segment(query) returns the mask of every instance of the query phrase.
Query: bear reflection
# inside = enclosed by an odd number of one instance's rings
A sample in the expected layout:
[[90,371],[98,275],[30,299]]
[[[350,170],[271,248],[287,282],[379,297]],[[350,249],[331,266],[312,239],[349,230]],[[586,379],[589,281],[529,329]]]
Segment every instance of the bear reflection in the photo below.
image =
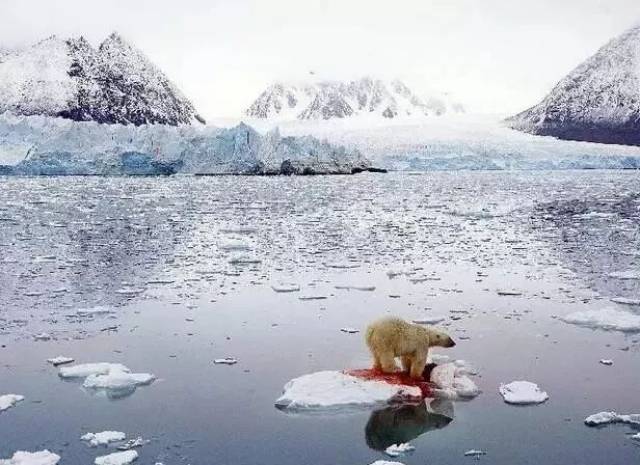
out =
[[414,439],[432,430],[444,428],[453,420],[453,405],[451,401],[438,399],[414,405],[404,405],[386,408],[372,413],[366,426],[365,431],[367,445],[372,449],[382,451],[391,445],[409,442]]

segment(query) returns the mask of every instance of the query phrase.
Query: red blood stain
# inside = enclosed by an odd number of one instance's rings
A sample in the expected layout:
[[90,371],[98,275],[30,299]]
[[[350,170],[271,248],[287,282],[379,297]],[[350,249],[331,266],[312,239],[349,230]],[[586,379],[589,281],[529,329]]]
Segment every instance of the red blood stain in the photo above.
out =
[[417,387],[421,390],[422,398],[432,397],[432,384],[428,381],[430,377],[430,372],[432,367],[426,367],[422,379],[415,379],[410,377],[408,373],[404,372],[389,373],[385,373],[379,370],[369,369],[363,369],[347,370],[343,373],[366,380],[382,381],[390,384]]

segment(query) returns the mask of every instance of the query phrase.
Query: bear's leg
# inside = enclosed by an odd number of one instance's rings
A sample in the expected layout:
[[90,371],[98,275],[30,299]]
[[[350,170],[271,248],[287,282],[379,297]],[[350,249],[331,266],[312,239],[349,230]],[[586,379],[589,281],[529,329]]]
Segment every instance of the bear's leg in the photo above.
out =
[[379,357],[375,354],[373,354],[374,361],[373,366],[373,370],[376,371],[381,371],[382,369],[381,363]]
[[411,369],[413,357],[409,355],[405,355],[401,357],[401,361],[403,369],[403,371],[409,373]]
[[416,354],[412,361],[410,373],[411,378],[416,379],[422,379],[424,369],[426,364],[427,358],[427,354]]
[[381,365],[381,370],[385,373],[395,373],[397,368],[395,361],[394,354],[388,351],[386,351],[379,354],[379,358]]

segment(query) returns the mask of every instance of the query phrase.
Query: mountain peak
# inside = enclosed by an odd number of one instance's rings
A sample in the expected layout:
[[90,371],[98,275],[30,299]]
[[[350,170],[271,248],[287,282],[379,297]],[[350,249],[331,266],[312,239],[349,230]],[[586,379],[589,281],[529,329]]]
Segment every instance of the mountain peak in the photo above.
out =
[[563,139],[636,145],[640,145],[640,25],[637,25],[611,40],[562,79],[539,104],[507,120],[512,128],[535,134],[554,136]]
[[[326,80],[317,80],[293,83],[276,82],[267,87],[246,111],[246,115],[255,118],[299,119],[304,120],[346,118],[363,115],[388,118],[403,117],[423,117],[429,115],[442,113],[442,108],[448,108],[452,111],[459,111],[455,107],[433,97],[423,99],[412,91],[408,86],[398,79],[387,81],[370,76],[366,76],[350,81]],[[436,108],[430,103],[437,103]]]

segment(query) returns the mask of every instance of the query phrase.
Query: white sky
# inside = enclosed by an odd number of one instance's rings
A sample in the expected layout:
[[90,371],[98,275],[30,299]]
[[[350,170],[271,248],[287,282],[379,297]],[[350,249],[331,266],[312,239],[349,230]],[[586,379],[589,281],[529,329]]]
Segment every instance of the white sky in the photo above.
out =
[[115,29],[151,57],[190,98],[205,117],[237,116],[271,81],[304,77],[311,69],[324,78],[343,78],[367,75],[403,79],[418,92],[433,89],[451,92],[472,111],[508,113],[519,111],[541,99],[559,79],[611,38],[640,21],[640,0],[218,0],[0,0],[0,45],[11,47],[32,43],[54,33],[63,37],[82,34],[95,44]]

